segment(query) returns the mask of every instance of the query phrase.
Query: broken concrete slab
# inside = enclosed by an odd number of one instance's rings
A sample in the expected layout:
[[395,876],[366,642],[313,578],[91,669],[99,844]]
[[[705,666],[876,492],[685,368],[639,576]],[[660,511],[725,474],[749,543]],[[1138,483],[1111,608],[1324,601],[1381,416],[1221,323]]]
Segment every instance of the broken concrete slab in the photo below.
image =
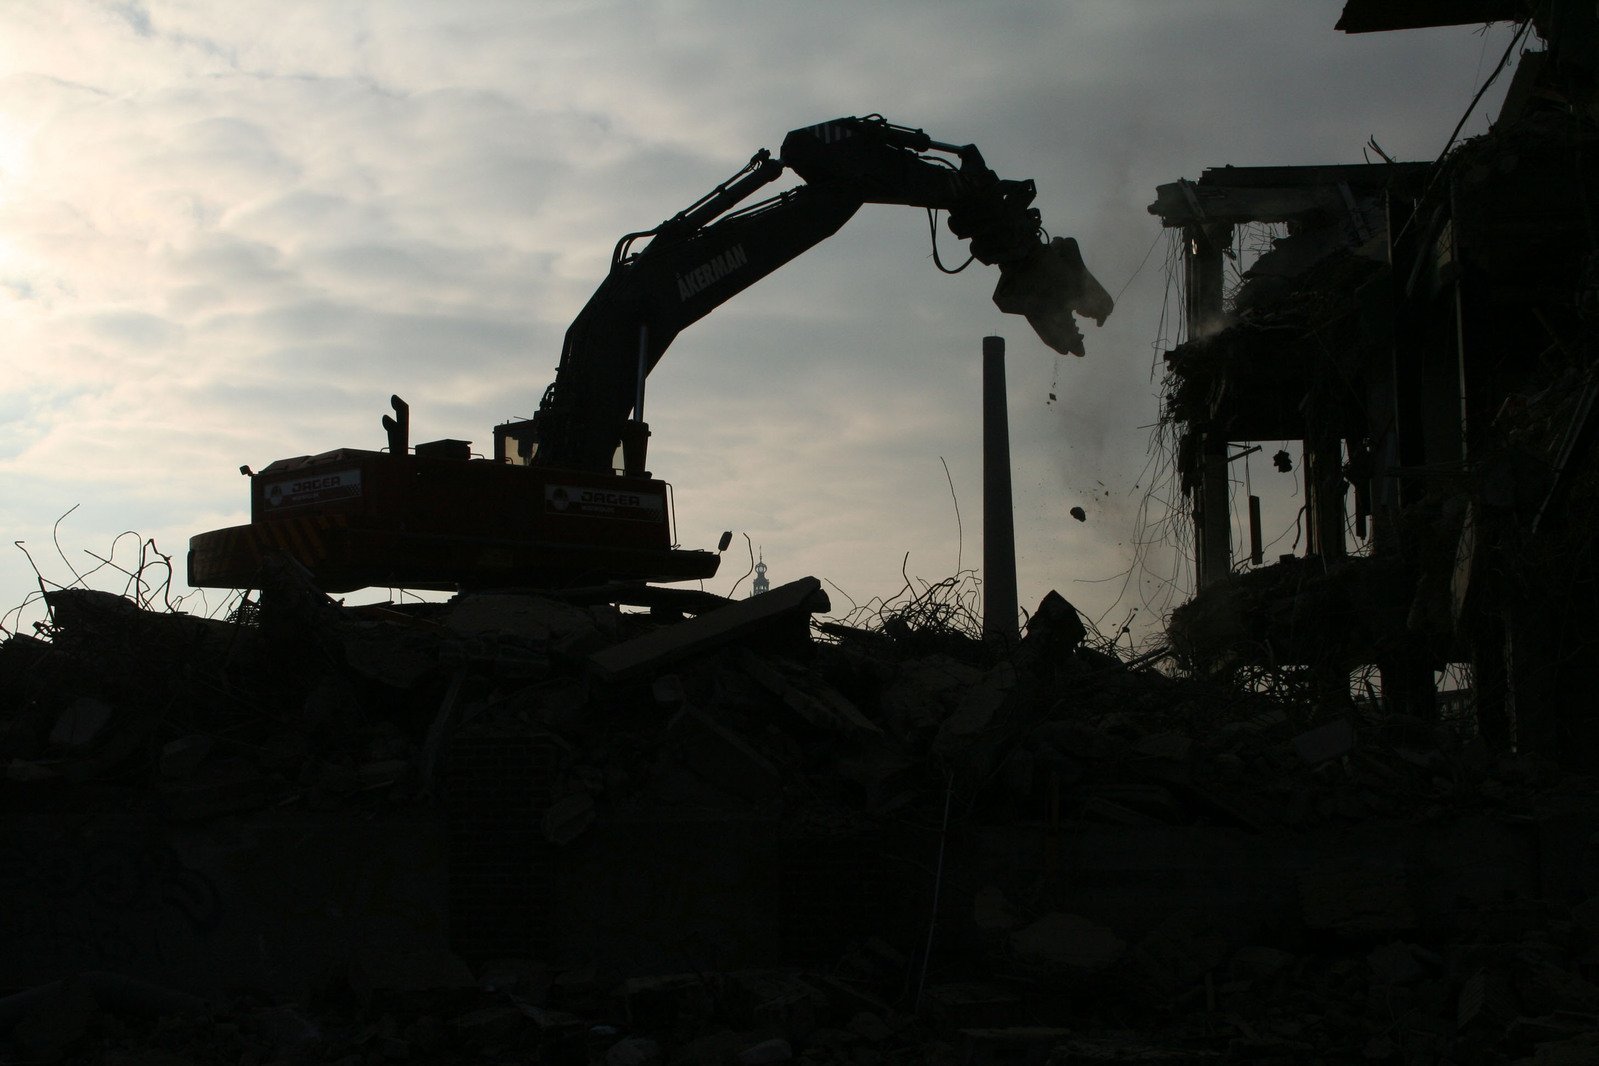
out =
[[1307,928],[1355,936],[1386,933],[1396,934],[1414,930],[1418,921],[1411,901],[1409,881],[1404,868],[1328,858],[1301,876],[1298,886],[1303,919]]
[[777,970],[748,970],[726,974],[722,986],[722,1002],[730,1017],[742,1026],[769,1033],[780,1033],[789,1040],[801,1040],[820,1025],[828,1008],[827,998],[798,974]]
[[601,641],[599,627],[588,609],[544,596],[504,592],[464,594],[452,601],[444,625],[448,632],[458,637],[481,638],[510,635],[544,645],[561,655],[580,655],[595,649]]
[[177,821],[198,821],[258,808],[268,802],[277,785],[245,764],[232,762],[217,769],[216,775],[197,780],[163,782],[157,789],[166,816]]
[[366,1003],[378,996],[424,994],[473,989],[477,984],[467,964],[441,943],[431,944],[420,942],[377,942],[364,944],[353,952],[347,971],[348,986]]
[[1102,971],[1120,959],[1128,946],[1107,927],[1079,915],[1051,912],[1010,936],[1011,948],[1021,960],[1051,969],[1060,969],[1086,974]]
[[961,1029],[961,1063],[965,1066],[1044,1066],[1048,1063],[1077,1061],[1073,1059],[1060,1059],[1054,1053],[1056,1048],[1072,1036],[1072,1029],[1044,1026],[1020,1026],[1004,1028]]
[[974,922],[978,928],[986,933],[1004,933],[1015,929],[1020,923],[1020,917],[1002,889],[993,884],[980,889],[974,896],[972,914]]
[[945,1029],[956,1030],[967,1028],[1007,1025],[1028,1013],[1021,1000],[1014,992],[995,984],[972,982],[952,982],[926,986],[919,999],[918,1011],[924,1011],[933,1023]]
[[661,1048],[659,1043],[652,1039],[640,1037],[626,1037],[606,1049],[605,1066],[648,1066],[661,1060]]
[[113,714],[113,709],[109,704],[97,698],[85,696],[72,701],[59,715],[49,738],[51,745],[59,749],[80,750],[90,747],[102,736]]
[[574,792],[555,800],[544,814],[542,824],[543,837],[552,844],[561,845],[569,844],[588,829],[595,821],[595,804],[592,796],[586,792]]
[[881,729],[861,712],[852,701],[821,679],[795,670],[787,672],[753,652],[747,652],[739,658],[744,671],[769,692],[782,700],[784,707],[795,714],[809,726],[830,732],[847,733],[882,733]]
[[772,1038],[747,1047],[739,1051],[735,1057],[740,1066],[766,1066],[770,1064],[790,1061],[794,1059],[794,1050],[788,1040],[783,1038]]
[[782,797],[781,773],[769,760],[739,737],[713,720],[709,713],[686,703],[668,725],[667,734],[671,749],[680,764],[719,789],[759,805],[775,802]]
[[777,587],[762,595],[738,601],[674,625],[665,626],[592,654],[587,659],[600,678],[616,683],[631,680],[715,648],[743,641],[762,641],[784,631],[806,640],[809,615],[830,610],[830,604],[818,578],[808,577]]
[[981,683],[962,694],[954,712],[940,725],[934,744],[935,750],[946,750],[987,731],[1002,720],[1006,708],[1016,691],[1017,677],[1014,667],[1008,662],[1001,662],[989,670],[983,677]]
[[211,737],[203,735],[190,735],[175,739],[162,746],[158,765],[162,777],[184,779],[192,777],[211,751],[214,743]]
[[1175,732],[1161,732],[1141,738],[1132,745],[1132,752],[1151,758],[1167,760],[1174,763],[1187,763],[1193,756],[1194,744],[1191,738],[1184,734]]
[[1315,766],[1350,753],[1355,749],[1356,739],[1354,724],[1349,718],[1340,718],[1299,734],[1293,738],[1293,745],[1300,758],[1308,765]]

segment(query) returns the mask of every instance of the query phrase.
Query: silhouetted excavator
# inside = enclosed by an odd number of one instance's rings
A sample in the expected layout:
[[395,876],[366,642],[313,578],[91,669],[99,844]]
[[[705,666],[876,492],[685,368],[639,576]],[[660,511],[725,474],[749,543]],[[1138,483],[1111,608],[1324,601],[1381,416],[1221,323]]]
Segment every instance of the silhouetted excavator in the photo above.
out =
[[[935,142],[924,132],[872,117],[839,119],[789,132],[777,158],[763,148],[743,169],[688,208],[655,227],[621,237],[606,277],[567,331],[557,373],[533,418],[495,426],[493,458],[474,458],[466,441],[439,440],[410,447],[408,407],[394,396],[386,452],[346,448],[274,462],[251,477],[251,523],[192,537],[188,581],[196,587],[259,588],[266,559],[278,553],[296,561],[325,592],[374,586],[449,590],[509,586],[568,588],[617,581],[676,581],[712,576],[719,554],[674,547],[671,488],[646,470],[648,427],[643,418],[645,378],[684,328],[834,233],[865,203],[900,204],[945,211],[950,232],[969,243],[970,258],[1000,270],[994,301],[1005,312],[1025,315],[1043,341],[1059,353],[1084,354],[1073,311],[1104,323],[1113,301],[1083,265],[1075,240],[1045,237],[1031,181],[999,179],[974,147]],[[789,169],[804,183],[763,201],[738,205]]]

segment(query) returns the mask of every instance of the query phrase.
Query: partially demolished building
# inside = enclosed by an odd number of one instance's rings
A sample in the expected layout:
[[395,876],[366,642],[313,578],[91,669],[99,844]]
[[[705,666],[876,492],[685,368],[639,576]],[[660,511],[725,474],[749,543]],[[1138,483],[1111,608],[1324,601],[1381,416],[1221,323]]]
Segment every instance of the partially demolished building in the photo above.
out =
[[[1492,130],[1432,162],[1313,167],[1221,167],[1160,187],[1150,211],[1183,236],[1186,341],[1168,354],[1166,416],[1178,428],[1178,465],[1193,517],[1198,596],[1175,615],[1171,632],[1196,667],[1210,672],[1246,663],[1298,674],[1319,700],[1349,699],[1351,672],[1376,667],[1387,705],[1426,718],[1438,711],[1437,676],[1450,664],[1464,665],[1477,732],[1496,750],[1535,750],[1586,761],[1596,740],[1584,706],[1569,701],[1595,651],[1592,422],[1599,316],[1599,99],[1595,75],[1599,33],[1592,5],[1546,1],[1530,13],[1507,3],[1348,3],[1338,27],[1350,33],[1525,17],[1548,47],[1523,53]],[[1249,500],[1250,551],[1235,552],[1229,465],[1240,442],[1298,441],[1303,447],[1303,552],[1267,562],[1260,548],[1259,500]],[[1225,293],[1223,269],[1244,226],[1275,223],[1281,233]]]

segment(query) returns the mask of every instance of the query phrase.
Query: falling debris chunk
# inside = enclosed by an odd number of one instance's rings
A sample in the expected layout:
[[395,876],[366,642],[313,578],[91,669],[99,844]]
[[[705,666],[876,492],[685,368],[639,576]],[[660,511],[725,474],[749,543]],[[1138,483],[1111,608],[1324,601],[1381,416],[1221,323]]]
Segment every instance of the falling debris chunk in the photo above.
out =
[[1070,510],[1071,516],[1080,522],[1086,522],[1086,512],[1081,506],[1073,506]]

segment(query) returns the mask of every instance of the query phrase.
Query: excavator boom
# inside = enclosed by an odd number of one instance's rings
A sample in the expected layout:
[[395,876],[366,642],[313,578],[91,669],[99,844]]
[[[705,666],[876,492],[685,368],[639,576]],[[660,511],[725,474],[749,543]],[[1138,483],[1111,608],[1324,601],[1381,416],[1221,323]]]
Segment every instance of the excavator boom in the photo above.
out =
[[[1074,241],[1044,241],[1033,181],[1001,179],[988,168],[976,147],[934,142],[925,132],[873,118],[842,118],[789,132],[776,159],[763,149],[744,169],[687,209],[650,230],[627,234],[618,244],[610,272],[568,331],[556,377],[524,437],[535,463],[594,470],[611,469],[619,442],[624,444],[624,469],[643,473],[642,395],[644,379],[683,329],[833,234],[866,203],[897,204],[947,212],[949,228],[978,262],[999,267],[1002,279],[994,297],[1001,310],[1025,315],[1051,348],[1081,355],[1084,349],[1070,312],[1075,309],[1103,323],[1111,300],[1083,265]],[[739,204],[789,169],[805,183],[741,210]]]

